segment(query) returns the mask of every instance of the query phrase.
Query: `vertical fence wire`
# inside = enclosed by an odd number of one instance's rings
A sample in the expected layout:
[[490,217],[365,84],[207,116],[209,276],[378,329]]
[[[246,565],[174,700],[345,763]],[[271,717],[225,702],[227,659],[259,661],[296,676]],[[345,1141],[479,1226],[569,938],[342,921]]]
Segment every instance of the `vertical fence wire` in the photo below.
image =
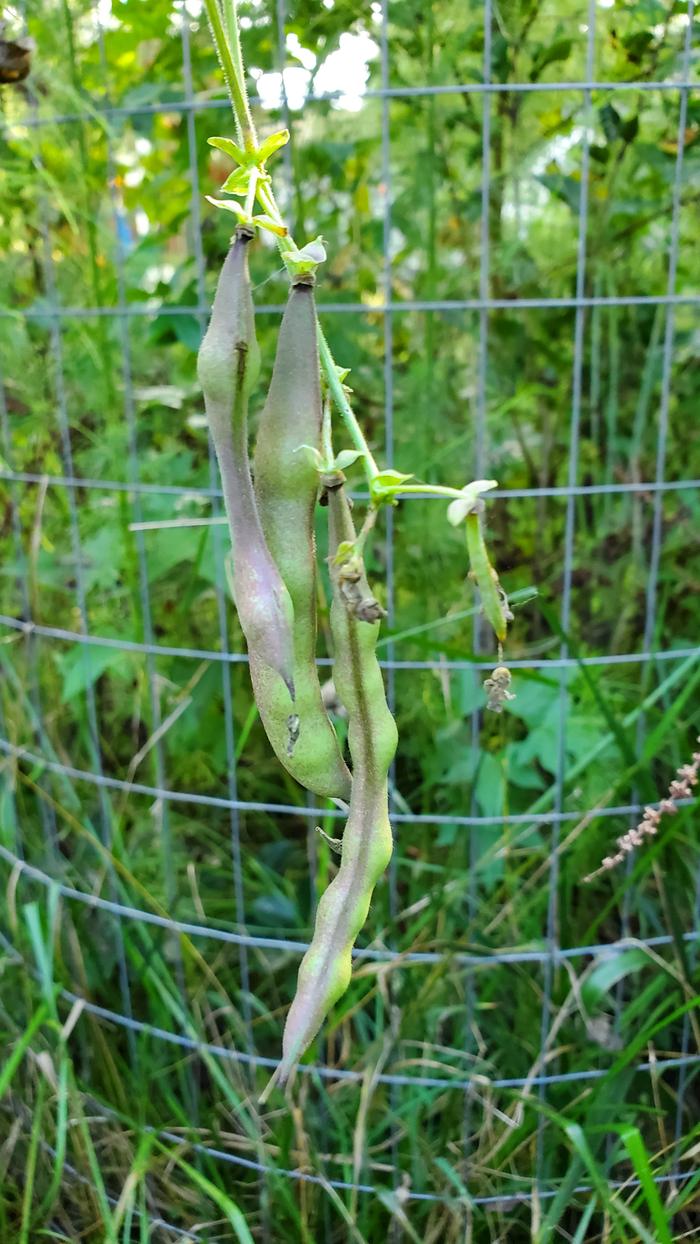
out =
[[[394,467],[394,342],[393,319],[388,309],[392,301],[392,194],[390,97],[387,93],[390,83],[390,41],[389,22],[390,0],[381,0],[380,51],[381,81],[384,92],[381,102],[381,171],[382,217],[382,290],[386,309],[383,318],[384,368],[384,449],[387,467]],[[394,516],[392,507],[388,505],[385,509],[385,555],[388,629],[394,629],[395,617]],[[397,858],[393,850],[389,866],[389,910],[391,926],[395,928],[399,905]],[[396,1007],[396,982],[393,973],[388,982],[388,1000],[389,1004],[388,1027],[395,1040],[397,1034]],[[396,671],[392,668],[387,671],[387,702],[392,715],[396,712]],[[389,789],[392,794],[392,802],[396,803],[396,763],[392,758],[389,774]],[[394,1171],[398,1172],[398,1140],[394,1129],[391,1138],[391,1149]],[[396,1117],[398,1098],[396,1086],[390,1086],[391,1113]],[[392,1243],[398,1236],[398,1224],[394,1221],[391,1228]],[[394,644],[387,644],[387,656],[390,662],[394,657]],[[390,948],[396,946],[393,933],[389,940]]]
[[[41,269],[50,321],[49,332],[53,386],[60,453],[64,475],[71,480],[74,476],[72,439],[65,383],[62,324],[49,226],[48,204],[45,200],[40,205]],[[67,488],[71,557],[74,568],[78,618],[80,633],[86,635],[89,629],[83,553],[78,515],[77,490],[74,485]],[[104,775],[95,689],[88,672],[89,652],[83,647],[80,658],[85,674],[84,698],[85,702],[91,763],[95,774],[101,779]],[[106,787],[98,783],[99,837],[106,854],[109,892],[114,900],[117,895],[116,878],[111,858],[113,844],[111,810]],[[132,1018],[131,992],[123,933],[119,919],[112,922],[116,938],[119,985],[123,1009],[128,1018]],[[136,1052],[133,1034],[127,1033],[127,1043],[131,1057],[135,1060]],[[53,847],[56,866],[59,858],[58,840],[53,836]],[[33,165],[40,172],[42,165],[40,155],[34,154]],[[30,96],[32,110],[36,110],[37,101],[32,89]],[[66,10],[66,22],[71,20]],[[69,43],[72,35],[68,29]]]
[[[679,98],[679,114],[677,134],[677,149],[674,173],[667,284],[667,293],[675,294],[680,241],[680,218],[686,131],[688,115],[688,90],[681,88]],[[665,479],[667,441],[668,437],[674,345],[675,316],[673,305],[666,308],[666,320],[663,344],[661,393],[656,454],[656,480],[660,482]],[[658,589],[662,541],[663,496],[658,492],[654,497],[652,535],[646,598],[645,644],[653,639],[657,617]],[[686,1066],[680,1066],[674,1132],[675,1151],[674,1176],[678,1178],[680,1146],[688,1078]],[[695,11],[694,0],[689,0],[682,62],[684,75],[688,73],[691,61],[693,25]],[[687,1013],[684,1018],[681,1042],[681,1053],[684,1058],[688,1056],[690,1036],[690,1019]],[[699,872],[694,910],[696,922],[700,921],[700,876]],[[645,719],[640,718],[638,736],[638,750],[642,742]],[[698,956],[691,949],[688,962],[694,967]]]
[[[568,441],[568,485],[571,490],[578,482],[579,440],[581,417],[586,309],[581,303],[585,292],[588,218],[590,140],[592,104],[591,90],[587,88],[584,92],[584,113],[579,201],[576,276],[576,296],[578,304],[575,311],[571,410]],[[559,949],[559,912],[558,899],[560,823],[556,818],[552,824],[549,841],[548,900],[546,922],[546,939],[551,955],[544,964],[539,1063],[543,1066],[547,1044],[557,953]],[[568,631],[570,627],[574,561],[576,498],[571,492],[567,498],[564,543],[564,560],[560,623],[563,637],[560,647],[560,657],[565,660],[569,655]],[[560,814],[563,810],[567,760],[567,722],[569,699],[567,671],[561,671],[559,703],[559,736],[556,773],[555,811]],[[586,32],[586,81],[593,81],[596,17],[596,0],[588,0]],[[545,1114],[540,1113],[537,1130],[536,1181],[538,1190],[542,1191],[544,1158]],[[540,1085],[539,1100],[544,1103],[546,1096],[545,1085]]]
[[[29,619],[31,612],[27,574],[23,572],[22,527],[15,489],[11,487],[9,491],[10,520],[12,527],[14,553],[17,565],[16,572],[23,619]],[[36,636],[29,631],[24,638],[28,684],[27,695],[36,723],[42,720],[42,707],[37,675]],[[12,470],[13,457],[11,432],[6,400],[4,377],[0,371],[0,431],[2,435],[3,455],[5,461]],[[50,843],[56,842],[56,826],[53,805],[41,796],[46,784],[42,775],[38,782],[40,790],[37,800],[42,827],[44,840]],[[8,786],[12,791],[10,806],[13,817],[13,829],[16,853],[20,858],[24,855],[23,837],[17,816],[12,773],[12,757],[7,757]],[[5,738],[9,737],[2,700],[0,696],[0,728]]]
[[[485,92],[482,102],[481,224],[480,228],[479,297],[484,305],[490,296],[491,282],[491,125],[492,96]],[[476,377],[474,463],[474,479],[484,478],[488,451],[487,432],[489,329],[489,313],[485,304],[478,313],[479,320]],[[470,928],[474,927],[478,906],[476,871],[479,850],[478,831],[474,826],[468,836],[468,876],[467,909]],[[476,972],[468,970],[465,986],[465,1023],[467,1049],[471,1043],[472,1030],[476,1020],[477,993]],[[493,9],[491,0],[484,0],[484,19],[483,80],[486,85],[491,83]],[[471,743],[474,756],[479,752],[482,721],[482,710],[477,706],[472,710],[470,723]],[[469,1154],[473,1099],[469,1091],[465,1096],[464,1127],[464,1148],[466,1158]],[[472,646],[475,657],[481,653],[482,619],[478,613],[474,616],[472,628]],[[472,815],[477,816],[476,771],[473,780],[470,810]],[[479,671],[473,670],[472,683],[476,700],[481,684]]]

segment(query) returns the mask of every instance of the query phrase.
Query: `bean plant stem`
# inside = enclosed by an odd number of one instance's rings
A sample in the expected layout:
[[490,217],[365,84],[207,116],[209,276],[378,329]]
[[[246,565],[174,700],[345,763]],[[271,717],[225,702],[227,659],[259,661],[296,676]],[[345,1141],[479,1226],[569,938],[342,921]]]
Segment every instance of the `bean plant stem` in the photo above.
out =
[[227,15],[232,22],[233,34],[233,45],[237,45],[240,58],[240,74],[224,26],[218,0],[205,0],[205,7],[215,46],[222,68],[231,100],[238,135],[247,150],[254,150],[257,146],[257,137],[247,98],[238,31],[237,16],[233,0],[227,0]]
[[379,468],[370,450],[360,426],[345,393],[336,365],[324,334],[319,322],[318,327],[319,353],[322,365],[326,374],[329,390],[351,436],[354,445],[364,456],[365,468],[370,479],[379,475]]
[[[217,0],[205,0],[208,19],[229,92],[237,128],[247,150],[256,150],[258,141],[247,95],[236,0],[223,0],[225,24]],[[336,364],[320,323],[317,318],[318,339],[320,360],[327,379],[329,391],[350,435],[354,447],[360,452],[370,491],[381,472],[345,392]],[[273,189],[268,179],[262,180],[257,174],[258,170],[252,170],[248,209],[251,199],[256,196],[262,208],[275,222],[282,224],[283,220]],[[443,485],[407,484],[396,485],[395,496],[408,494],[455,498],[460,496],[460,491]],[[288,232],[285,237],[277,237],[278,247],[283,257],[287,249],[297,249],[292,237]]]

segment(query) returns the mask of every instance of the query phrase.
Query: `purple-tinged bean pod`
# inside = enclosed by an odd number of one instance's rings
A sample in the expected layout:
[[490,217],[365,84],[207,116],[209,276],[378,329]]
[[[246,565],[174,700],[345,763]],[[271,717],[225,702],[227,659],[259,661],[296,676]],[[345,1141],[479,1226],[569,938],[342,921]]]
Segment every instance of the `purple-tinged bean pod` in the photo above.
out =
[[252,234],[240,228],[222,267],[209,325],[198,355],[198,372],[210,431],[217,456],[233,552],[233,596],[251,659],[280,675],[292,700],[294,696],[293,610],[289,594],[267,546],[260,521],[251,478],[247,436],[248,398],[259,373],[259,354],[254,325],[254,314],[247,263],[247,248]]
[[317,593],[314,515],[319,485],[316,467],[301,445],[320,450],[322,413],[313,277],[308,275],[293,284],[278,335],[277,350],[271,384],[259,422],[254,459],[255,492],[265,539],[290,595],[294,612],[294,679],[296,695],[294,706],[285,690],[253,652],[249,665],[256,699],[265,731],[279,760],[296,780],[319,796],[349,799],[351,777],[342,757],[335,731],[323,706],[316,662],[316,601]]

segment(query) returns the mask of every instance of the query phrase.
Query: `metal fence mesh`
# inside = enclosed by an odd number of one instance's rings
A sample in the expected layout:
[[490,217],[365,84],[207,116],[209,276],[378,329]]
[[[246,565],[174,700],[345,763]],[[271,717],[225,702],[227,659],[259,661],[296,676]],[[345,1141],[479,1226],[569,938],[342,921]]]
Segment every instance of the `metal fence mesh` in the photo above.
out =
[[[465,1095],[464,1145],[468,1143],[471,1109],[484,1089],[518,1088],[545,1101],[551,1086],[606,1076],[606,1067],[559,1073],[551,1056],[552,985],[555,969],[636,943],[629,919],[618,941],[561,947],[558,930],[562,837],[570,826],[597,816],[634,823],[646,801],[634,790],[623,804],[575,809],[566,806],[568,692],[567,671],[582,667],[632,667],[640,673],[651,663],[679,671],[699,653],[695,646],[655,650],[664,497],[673,492],[700,488],[700,480],[666,478],[666,454],[673,375],[675,309],[700,303],[698,295],[676,290],[688,98],[691,91],[693,3],[688,4],[681,72],[661,81],[601,82],[596,79],[595,46],[598,6],[591,0],[580,18],[585,27],[585,75],[580,82],[499,82],[493,75],[491,43],[496,21],[491,0],[483,4],[483,80],[415,87],[392,85],[389,0],[381,0],[380,83],[364,93],[379,104],[383,248],[382,301],[370,310],[381,315],[384,346],[384,459],[394,464],[396,392],[394,327],[397,316],[466,312],[478,316],[473,477],[489,474],[488,378],[490,318],[500,311],[558,308],[573,315],[568,477],[564,486],[504,489],[492,495],[509,500],[559,498],[566,509],[559,624],[565,637],[570,632],[578,500],[592,496],[647,495],[654,512],[647,564],[645,627],[638,651],[580,657],[563,638],[557,652],[509,661],[513,670],[542,670],[559,680],[558,755],[553,807],[540,813],[485,816],[474,803],[460,814],[409,810],[394,785],[392,819],[400,839],[402,828],[449,822],[469,835],[474,859],[474,831],[490,826],[539,827],[549,840],[546,920],[539,945],[471,953],[449,949],[400,954],[393,943],[355,950],[355,962],[434,966],[448,958],[465,969],[467,1028],[474,1018],[482,973],[531,965],[540,973],[541,1009],[540,1055],[526,1076],[466,1075],[467,1062],[449,1067],[449,1075],[379,1072],[375,1082],[389,1086],[395,1100],[421,1087]],[[114,229],[118,301],[108,306],[74,305],[57,286],[51,239],[45,224],[39,261],[45,292],[42,302],[19,311],[46,334],[60,474],[14,469],[13,424],[4,402],[0,409],[3,468],[18,564],[23,564],[24,497],[58,492],[65,501],[70,560],[74,573],[74,626],[37,622],[25,574],[15,578],[17,608],[0,614],[3,636],[22,636],[27,670],[37,670],[43,644],[75,645],[89,663],[92,653],[117,649],[142,658],[150,692],[152,781],[114,774],[105,747],[94,680],[84,679],[86,735],[78,753],[91,761],[73,763],[71,737],[51,744],[50,705],[42,699],[38,676],[28,688],[34,725],[28,737],[14,738],[0,719],[1,755],[32,774],[39,788],[73,790],[73,807],[79,816],[83,790],[94,788],[97,794],[96,830],[107,853],[113,849],[110,798],[153,800],[160,844],[165,915],[126,902],[114,869],[107,866],[103,893],[86,892],[64,881],[53,800],[36,799],[47,847],[40,865],[25,856],[20,820],[13,843],[6,832],[0,853],[5,872],[89,908],[92,919],[112,920],[117,934],[121,1012],[86,1001],[86,1012],[125,1029],[130,1040],[145,1033],[166,1044],[251,1068],[275,1065],[256,1048],[250,999],[251,950],[302,954],[305,941],[248,932],[241,855],[241,814],[307,819],[310,859],[316,864],[314,826],[341,812],[288,801],[259,802],[240,795],[231,671],[246,662],[245,653],[231,650],[229,617],[223,573],[224,532],[213,526],[218,643],[205,647],[161,643],[154,628],[147,520],[149,498],[195,499],[217,518],[223,513],[215,461],[210,446],[208,487],[143,479],[132,352],[133,333],[163,307],[128,301],[119,206],[113,183],[113,136],[122,122],[166,112],[183,118],[191,188],[189,228],[196,300],[166,306],[170,318],[194,316],[203,330],[208,304],[197,150],[197,115],[226,109],[227,102],[200,96],[192,70],[190,21],[181,21],[182,93],[179,98],[129,105],[105,98],[86,109],[47,117],[35,98],[6,122],[16,133],[97,120],[106,127]],[[584,100],[575,291],[568,297],[497,297],[492,295],[489,220],[493,105],[503,91],[568,93]],[[467,94],[482,102],[481,245],[477,295],[465,299],[397,298],[392,276],[392,101]],[[658,293],[587,293],[590,126],[594,97],[649,91],[672,93],[678,102],[678,136],[669,225],[666,289]],[[592,309],[642,307],[664,308],[659,405],[654,479],[582,483],[579,456],[586,330]],[[206,1043],[187,1025],[166,1032],[141,1013],[121,934],[127,921],[190,936],[205,953],[218,944],[237,955],[244,1036],[235,1046]],[[125,435],[125,476],[82,476],[74,467],[71,417],[64,383],[68,326],[101,322],[116,326]],[[227,786],[215,794],[176,788],[170,780],[160,685],[163,657],[187,663],[209,662],[219,673]],[[79,509],[91,492],[120,499],[131,509],[140,591],[140,634],[118,639],[92,631],[84,581]],[[179,883],[173,861],[173,809],[216,809],[227,816],[235,930],[201,920],[175,919]],[[396,706],[396,678],[488,669],[493,659],[479,655],[479,625],[474,623],[474,655],[467,659],[402,659],[391,641],[381,651],[391,707]],[[690,1048],[690,1025],[686,1018],[679,1056],[637,1060],[637,1070],[659,1075],[678,1068],[676,1132],[680,1134],[689,1069],[700,1061]],[[496,1204],[552,1195],[543,1170],[544,1122],[541,1122],[532,1187],[505,1186],[475,1201]],[[385,560],[390,632],[396,623],[394,525],[388,513]],[[289,1177],[372,1193],[376,1184],[289,1169]],[[323,1065],[301,1067],[303,1077],[362,1082],[365,1072]],[[321,294],[321,316],[358,318],[368,311],[366,303],[325,300]],[[266,1163],[202,1144],[211,1158],[261,1172]],[[277,0],[275,16],[278,60],[284,64],[285,0]],[[389,912],[395,917],[400,905],[396,856],[389,875]],[[172,966],[185,1003],[189,986],[181,960]],[[644,938],[649,950],[673,945],[671,933]],[[442,1192],[412,1188],[407,1195],[423,1200],[440,1199]],[[281,111],[294,136],[296,120],[285,96]],[[699,935],[697,926],[683,931],[682,940],[693,949]],[[472,709],[472,737],[478,743],[482,713]],[[263,301],[258,314],[276,317],[281,307]],[[83,995],[77,984],[62,995],[69,1004]],[[644,737],[644,712],[635,716],[640,747]],[[468,898],[472,917],[479,900],[473,884]],[[400,997],[390,983],[389,1005],[400,1006]]]

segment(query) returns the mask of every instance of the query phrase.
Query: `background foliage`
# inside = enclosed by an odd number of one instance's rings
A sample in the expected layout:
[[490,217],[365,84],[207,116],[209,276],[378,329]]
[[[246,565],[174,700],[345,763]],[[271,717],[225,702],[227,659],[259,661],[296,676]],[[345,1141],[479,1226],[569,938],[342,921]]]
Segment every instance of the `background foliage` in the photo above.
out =
[[[364,959],[313,1060],[364,1073],[362,1082],[298,1077],[297,1106],[258,1114],[254,1093],[266,1072],[83,1013],[62,1033],[72,1003],[56,984],[119,1014],[129,993],[137,1020],[214,1045],[275,1056],[299,954],[181,937],[66,900],[5,864],[0,1022],[8,1049],[0,1124],[3,1239],[176,1240],[176,1227],[200,1240],[392,1240],[679,1239],[695,1230],[696,1064],[653,1071],[656,1061],[699,1055],[694,986],[698,860],[692,807],[678,814],[628,871],[581,885],[631,819],[588,812],[661,798],[698,732],[695,658],[517,671],[516,698],[501,718],[480,715],[484,692],[468,661],[493,656],[474,616],[461,536],[445,524],[444,503],[404,503],[393,517],[393,556],[376,540],[371,574],[394,582],[393,654],[403,665],[392,673],[401,740],[396,770],[397,850],[393,885],[380,885],[363,944],[442,954],[438,962],[392,966]],[[26,17],[37,47],[27,84],[1,90],[0,238],[8,296],[0,327],[3,404],[0,500],[0,725],[6,741],[60,764],[145,786],[112,791],[5,751],[0,776],[0,843],[69,886],[187,921],[302,941],[332,866],[300,790],[280,772],[253,712],[246,668],[196,655],[219,650],[222,608],[231,652],[244,651],[237,620],[221,594],[222,534],[211,526],[133,532],[132,522],[208,517],[219,509],[193,364],[230,225],[203,202],[229,171],[205,137],[231,130],[217,67],[198,3],[31,0]],[[491,78],[542,90],[411,94],[413,88],[481,83],[484,73],[484,8],[471,0],[393,0],[388,11],[388,97],[381,97],[381,4],[288,2],[284,77],[291,103],[306,90],[321,94],[291,112],[293,141],[278,183],[297,238],[324,234],[330,252],[319,293],[326,329],[376,453],[424,479],[460,486],[475,474],[496,475],[503,490],[556,489],[569,483],[581,194],[589,139],[585,291],[597,304],[583,318],[577,484],[632,484],[656,479],[665,384],[668,394],[665,478],[691,482],[699,473],[696,419],[700,94],[688,94],[674,291],[689,300],[666,306],[679,128],[679,91],[643,86],[682,78],[688,7],[659,0],[594,4],[593,81],[637,83],[623,91],[546,88],[587,79],[589,10],[577,0],[508,0],[493,9]],[[697,638],[697,490],[584,493],[575,500],[569,652],[595,658],[651,650],[690,649]],[[522,662],[560,655],[567,498],[505,496],[488,505],[490,544],[509,593],[535,586],[539,596],[517,609],[507,657]],[[281,124],[279,12],[266,0],[243,3],[245,52],[258,83],[262,132]],[[254,255],[265,390],[284,283],[271,246]],[[559,839],[556,934],[563,948],[660,937],[660,944],[545,963],[551,848]],[[77,632],[85,629],[135,646],[88,645],[20,630],[11,619]],[[655,504],[661,505],[662,554],[651,619],[646,595]],[[487,251],[482,228],[484,108],[490,127]],[[541,1089],[492,1084],[544,1073],[571,1076]],[[233,690],[235,787],[226,748],[227,678]],[[162,785],[215,802],[213,806],[152,797]],[[473,1077],[470,1091],[409,1082]],[[508,821],[532,811],[571,813],[571,820]],[[51,481],[61,474],[110,484],[69,489]],[[504,950],[533,950],[532,961],[490,962]],[[307,1170],[322,1182],[296,1183],[274,1170]],[[375,1193],[329,1187],[327,1179],[375,1185]],[[484,403],[480,398],[479,349],[488,340]],[[21,12],[8,9],[8,32],[22,32]],[[298,815],[257,809],[258,804],[298,806]],[[498,307],[483,317],[484,279]],[[381,303],[398,301],[388,334]],[[407,1079],[390,1087],[375,1078],[382,1070]],[[560,799],[556,783],[562,746],[566,770]],[[215,806],[231,796],[253,807]]]

